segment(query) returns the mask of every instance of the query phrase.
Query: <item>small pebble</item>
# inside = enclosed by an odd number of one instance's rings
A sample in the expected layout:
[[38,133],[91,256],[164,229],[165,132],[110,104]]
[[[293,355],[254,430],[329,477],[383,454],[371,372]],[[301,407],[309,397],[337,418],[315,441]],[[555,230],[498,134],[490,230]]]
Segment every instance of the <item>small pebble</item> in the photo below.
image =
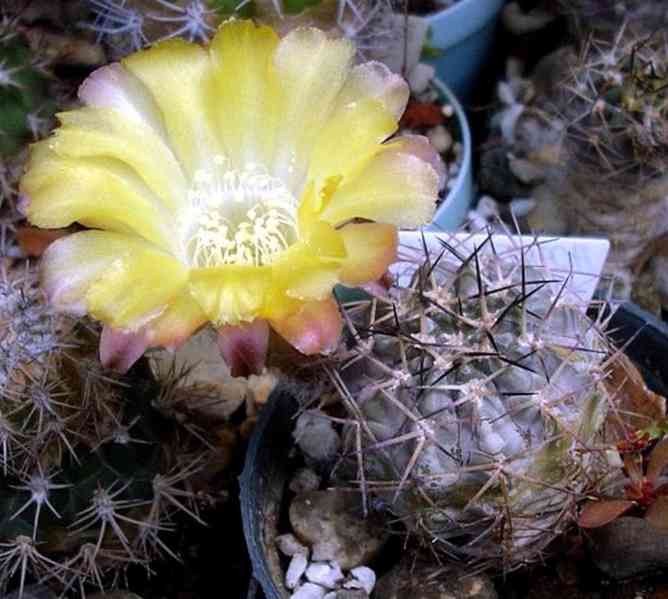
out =
[[411,91],[415,94],[420,94],[426,91],[435,74],[435,69],[433,66],[422,63],[418,63],[411,70],[408,76],[408,81]]
[[354,579],[344,584],[345,588],[354,589],[356,588],[363,589],[369,596],[373,590],[376,583],[376,575],[373,570],[365,566],[361,566],[351,570],[350,573]]
[[299,583],[303,574],[307,570],[308,562],[306,555],[301,553],[298,553],[293,556],[286,573],[285,582],[287,588],[291,589],[295,589]]
[[316,490],[320,487],[321,481],[321,477],[310,468],[301,468],[296,471],[289,485],[290,490],[297,494]]
[[445,153],[450,149],[453,143],[453,139],[451,134],[443,125],[439,125],[432,128],[427,132],[427,137],[436,151],[440,153]]
[[360,501],[358,496],[339,490],[333,491],[315,491],[299,495],[292,501],[289,512],[290,521],[294,533],[302,542],[311,547],[314,561],[336,561],[342,569],[348,570],[369,562],[380,550],[385,538],[385,531],[371,520],[362,518],[360,512]]
[[305,573],[306,577],[309,581],[320,585],[328,589],[335,589],[340,581],[344,580],[344,576],[338,563],[334,562],[314,562],[309,565]]
[[292,534],[289,533],[276,537],[276,543],[280,552],[287,556],[291,557],[297,554],[303,554],[308,556],[309,551],[307,547],[298,541],[298,539]]
[[320,410],[314,409],[303,412],[298,418],[293,435],[304,455],[318,462],[325,462],[335,459],[341,445],[341,441],[330,419]]
[[518,217],[524,217],[528,215],[536,206],[536,201],[532,198],[516,198],[510,201],[510,209],[513,214]]
[[305,583],[295,590],[295,591],[290,597],[290,599],[324,599],[326,591],[323,587],[312,583]]

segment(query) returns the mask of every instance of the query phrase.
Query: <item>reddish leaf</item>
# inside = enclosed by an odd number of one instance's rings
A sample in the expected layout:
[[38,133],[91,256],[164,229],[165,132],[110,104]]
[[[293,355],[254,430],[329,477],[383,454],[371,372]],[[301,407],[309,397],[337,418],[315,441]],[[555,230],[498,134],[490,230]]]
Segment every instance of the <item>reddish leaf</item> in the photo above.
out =
[[668,496],[664,495],[657,497],[653,504],[648,508],[644,518],[653,526],[657,528],[668,529]]
[[445,121],[445,117],[443,113],[440,105],[432,103],[425,103],[414,101],[410,101],[401,119],[401,126],[413,129],[424,127],[433,127],[441,124]]
[[646,477],[650,481],[655,482],[661,474],[665,467],[668,466],[668,438],[664,438],[658,442],[650,454]]
[[624,454],[622,459],[629,478],[633,484],[640,486],[642,482],[645,478],[643,474],[643,459],[641,454]]
[[578,521],[579,526],[583,528],[595,528],[600,527],[614,520],[626,512],[634,506],[636,502],[625,500],[600,500],[602,501],[591,502],[585,505],[580,514]]

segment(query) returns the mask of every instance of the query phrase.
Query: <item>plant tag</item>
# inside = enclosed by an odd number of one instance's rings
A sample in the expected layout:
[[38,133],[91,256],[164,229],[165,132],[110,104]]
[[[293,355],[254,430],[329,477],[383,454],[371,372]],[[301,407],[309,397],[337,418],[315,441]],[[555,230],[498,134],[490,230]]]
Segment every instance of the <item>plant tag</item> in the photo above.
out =
[[424,243],[428,248],[431,259],[435,260],[443,253],[443,259],[454,266],[465,261],[477,248],[479,258],[495,253],[513,260],[520,266],[523,258],[525,266],[534,268],[544,273],[544,278],[560,281],[552,284],[556,293],[565,284],[562,297],[570,303],[581,306],[584,311],[592,298],[602,272],[610,247],[609,240],[600,238],[556,237],[543,237],[497,234],[400,231],[399,260],[390,269],[400,286],[408,286],[416,268],[424,259]]

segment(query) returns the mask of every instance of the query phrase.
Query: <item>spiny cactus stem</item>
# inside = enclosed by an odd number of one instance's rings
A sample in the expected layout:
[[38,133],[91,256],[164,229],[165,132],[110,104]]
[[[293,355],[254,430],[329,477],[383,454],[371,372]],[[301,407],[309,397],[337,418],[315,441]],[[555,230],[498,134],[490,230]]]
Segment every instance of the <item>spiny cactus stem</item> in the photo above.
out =
[[[99,550],[95,544],[89,543],[85,543],[79,548],[79,552],[61,567],[64,571],[72,573],[69,581],[64,581],[63,596],[78,582],[81,597],[85,597],[84,582],[90,580],[102,591],[105,589],[102,581],[102,573],[100,569],[98,556],[106,557],[104,550]],[[113,559],[118,559],[115,555]]]
[[144,444],[148,445],[152,442],[132,437],[130,431],[141,419],[141,415],[137,415],[131,422],[124,426],[111,412],[105,404],[105,408],[115,424],[114,430],[106,436],[101,438],[96,444],[91,447],[91,451],[94,451],[106,443],[111,442],[121,445],[128,445],[131,443]]
[[208,526],[194,510],[185,505],[180,499],[193,500],[195,495],[190,491],[178,488],[178,485],[192,476],[202,468],[205,464],[205,459],[202,455],[199,459],[181,469],[172,469],[172,474],[167,476],[160,474],[155,475],[152,482],[154,497],[151,506],[151,518],[155,519],[159,517],[161,501],[166,501],[173,506],[187,514],[203,526]]
[[2,581],[5,585],[20,569],[20,580],[18,594],[18,598],[22,599],[25,586],[25,581],[29,565],[35,571],[61,567],[58,563],[45,556],[38,551],[33,540],[29,537],[24,535],[20,535],[9,542],[0,543],[0,570],[2,570]]
[[27,502],[15,512],[10,518],[11,521],[22,513],[33,504],[35,505],[35,512],[33,524],[33,541],[36,541],[38,526],[42,505],[46,505],[55,516],[60,519],[60,515],[50,502],[48,498],[51,491],[70,487],[70,484],[56,484],[51,481],[58,473],[44,473],[38,463],[38,472],[31,475],[24,485],[17,486],[11,485],[14,489],[27,491],[31,494]]
[[6,60],[2,60],[0,63],[0,87],[6,87],[4,88],[12,87],[21,88],[21,85],[14,79],[14,75],[24,67],[9,67]]
[[156,548],[164,552],[178,562],[183,562],[182,558],[173,551],[160,537],[160,532],[175,531],[175,525],[165,522],[156,523],[148,521],[144,521],[140,523],[139,530],[136,537],[135,546],[141,549],[141,552],[146,555],[150,555],[152,551]]
[[172,16],[149,15],[151,19],[159,22],[176,23],[182,24],[180,28],[171,32],[157,41],[185,35],[189,41],[207,42],[210,34],[215,30],[207,22],[206,18],[216,13],[214,10],[207,9],[202,0],[191,0],[188,4],[183,7],[175,3],[164,0],[154,0],[159,4],[176,14]]
[[150,502],[141,500],[125,500],[116,498],[128,488],[132,481],[127,482],[114,490],[117,485],[117,481],[107,488],[98,487],[93,495],[91,505],[80,512],[77,518],[70,527],[75,534],[79,534],[99,524],[100,528],[95,552],[99,551],[109,526],[132,560],[136,558],[130,546],[128,539],[119,522],[125,522],[138,526],[139,521],[120,514],[118,510],[126,510],[145,505]]

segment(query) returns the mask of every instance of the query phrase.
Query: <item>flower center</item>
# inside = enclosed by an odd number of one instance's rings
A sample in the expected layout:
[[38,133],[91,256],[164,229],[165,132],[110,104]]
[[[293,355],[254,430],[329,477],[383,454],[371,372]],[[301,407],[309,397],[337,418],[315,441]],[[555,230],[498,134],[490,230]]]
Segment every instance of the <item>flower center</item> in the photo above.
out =
[[188,213],[180,220],[182,237],[188,261],[192,266],[205,268],[231,264],[259,266],[270,263],[276,255],[291,245],[297,238],[297,219],[298,201],[282,181],[270,175],[261,165],[247,164],[241,171],[231,168],[228,160],[222,156],[215,156],[212,167],[198,170],[188,195]]

